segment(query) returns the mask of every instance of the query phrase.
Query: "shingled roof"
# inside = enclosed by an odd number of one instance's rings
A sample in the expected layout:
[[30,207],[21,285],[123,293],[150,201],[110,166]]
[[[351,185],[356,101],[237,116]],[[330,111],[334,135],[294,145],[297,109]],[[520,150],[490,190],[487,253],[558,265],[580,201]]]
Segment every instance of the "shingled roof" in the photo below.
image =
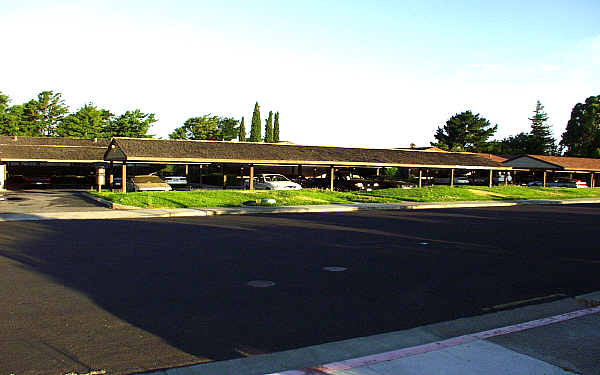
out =
[[82,139],[50,137],[26,137],[0,136],[0,161],[31,161],[54,162],[65,162],[88,163],[104,162],[103,158],[110,141],[107,139]]
[[595,172],[600,171],[600,159],[594,158],[565,157],[561,156],[531,155],[521,155],[505,161],[505,165],[511,165],[514,167],[519,168],[519,159],[525,158],[529,158],[541,161],[556,166],[556,169],[561,169],[567,171],[586,171]]
[[494,169],[510,169],[510,168],[492,160],[481,157],[471,153],[425,152],[408,151],[389,149],[376,149],[273,144],[269,143],[168,140],[121,138],[113,138],[109,148],[105,155],[105,160],[110,161],[182,163],[219,163],[269,164],[300,165],[368,166],[379,167],[393,166],[407,167]]

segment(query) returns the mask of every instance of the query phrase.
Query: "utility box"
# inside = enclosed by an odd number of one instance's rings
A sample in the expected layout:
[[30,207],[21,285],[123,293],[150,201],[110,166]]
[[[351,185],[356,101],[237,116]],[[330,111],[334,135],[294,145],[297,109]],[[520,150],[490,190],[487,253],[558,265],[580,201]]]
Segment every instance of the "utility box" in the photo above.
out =
[[105,185],[105,168],[103,167],[97,167],[96,171],[97,181],[98,191],[100,191],[102,186]]

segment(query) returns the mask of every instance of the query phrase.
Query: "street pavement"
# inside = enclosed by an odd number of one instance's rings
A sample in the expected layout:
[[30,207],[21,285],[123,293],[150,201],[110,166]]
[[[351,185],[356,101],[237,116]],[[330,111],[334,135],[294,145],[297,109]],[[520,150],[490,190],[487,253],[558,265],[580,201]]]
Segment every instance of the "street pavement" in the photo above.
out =
[[[266,214],[107,220],[44,220],[3,222],[0,240],[0,283],[8,287],[0,289],[0,316],[9,317],[1,322],[0,354],[0,373],[39,374],[105,370],[114,375],[177,367],[166,374],[224,373],[263,374],[303,369],[438,342],[461,336],[581,310],[588,307],[572,297],[600,289],[600,263],[595,236],[600,210],[597,204],[580,205],[538,205],[425,210],[362,210],[336,213]],[[419,354],[478,362],[467,354],[503,352],[517,368],[520,355],[565,371],[596,374],[599,343],[596,313],[554,324]],[[381,361],[375,369],[358,366],[340,371],[369,374],[396,361]],[[396,360],[419,363],[418,354]],[[464,374],[478,372],[463,366]]]

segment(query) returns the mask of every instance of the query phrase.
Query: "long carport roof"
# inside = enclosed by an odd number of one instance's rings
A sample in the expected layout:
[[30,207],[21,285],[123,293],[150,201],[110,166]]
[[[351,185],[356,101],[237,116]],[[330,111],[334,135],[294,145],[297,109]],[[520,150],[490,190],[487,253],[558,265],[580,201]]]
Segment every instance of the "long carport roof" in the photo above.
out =
[[86,163],[100,163],[104,162],[104,156],[110,141],[109,139],[84,139],[49,137],[0,136],[0,162],[47,162],[51,163],[55,162]]
[[313,165],[349,167],[413,167],[436,168],[493,169],[512,169],[495,161],[470,153],[434,152],[420,152],[390,149],[376,149],[318,146],[307,146],[284,144],[241,142],[139,139],[135,138],[113,138],[105,155],[106,161],[174,163],[226,163],[280,165]]
[[563,171],[567,172],[571,171],[576,172],[600,172],[600,159],[592,158],[569,157],[559,156],[533,155],[527,154],[514,157],[503,162],[503,164],[519,169],[542,169]]

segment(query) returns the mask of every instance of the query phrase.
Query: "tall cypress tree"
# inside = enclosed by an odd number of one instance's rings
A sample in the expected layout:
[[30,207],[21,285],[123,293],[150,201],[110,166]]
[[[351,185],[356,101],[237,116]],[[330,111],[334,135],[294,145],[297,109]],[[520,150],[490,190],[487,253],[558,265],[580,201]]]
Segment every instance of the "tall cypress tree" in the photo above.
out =
[[277,143],[280,141],[279,122],[279,112],[276,112],[275,115],[273,133],[273,142]]
[[265,123],[265,136],[264,141],[270,143],[274,142],[273,141],[273,113],[274,112],[270,111]]
[[261,132],[261,127],[260,108],[258,102],[256,102],[255,105],[252,120],[250,134],[250,142],[260,142],[262,141]]
[[246,133],[244,121],[244,117],[242,117],[239,129],[238,139],[241,143],[242,142],[246,141]]
[[532,144],[529,152],[533,154],[546,155],[552,155],[555,151],[555,140],[552,136],[552,134],[549,123],[547,125],[548,115],[544,112],[544,107],[538,99],[533,117],[528,119],[531,121],[531,130]]

